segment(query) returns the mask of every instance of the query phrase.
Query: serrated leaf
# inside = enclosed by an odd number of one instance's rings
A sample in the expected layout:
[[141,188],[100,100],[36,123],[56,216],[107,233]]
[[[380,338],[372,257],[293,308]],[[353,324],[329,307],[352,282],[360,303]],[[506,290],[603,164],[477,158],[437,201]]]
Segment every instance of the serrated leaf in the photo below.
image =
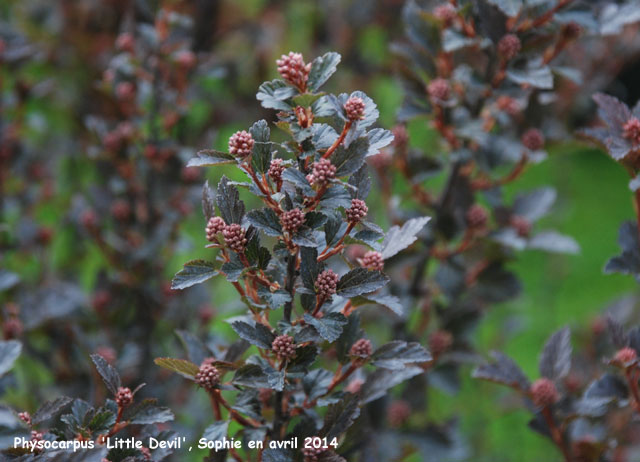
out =
[[640,12],[636,1],[630,1],[625,4],[607,4],[605,8],[602,8],[602,12],[600,18],[600,33],[604,36],[618,34],[622,33],[624,26],[640,21]]
[[360,319],[357,313],[352,313],[347,319],[347,324],[343,327],[343,331],[336,343],[336,350],[339,361],[345,363],[350,360],[349,353],[351,347],[358,339],[364,337],[360,328]]
[[348,183],[356,190],[352,190],[351,194],[352,198],[356,198],[364,200],[366,199],[370,191],[371,187],[371,181],[368,170],[367,165],[363,163],[363,166],[350,177]]
[[22,345],[20,341],[14,340],[10,340],[6,341],[0,341],[0,377],[7,372],[12,368],[14,363],[19,356],[22,350]]
[[317,212],[307,212],[305,216],[304,226],[309,228],[314,229],[318,228],[326,223],[327,217],[325,214]]
[[283,81],[279,79],[265,82],[260,85],[256,98],[260,101],[263,108],[272,109],[283,111],[289,111],[292,109],[291,105],[285,102],[287,100],[296,94],[296,90],[294,88],[290,87]]
[[166,357],[162,357],[154,359],[154,363],[159,366],[177,373],[186,378],[193,380],[199,371],[199,366],[191,362],[186,360]]
[[415,242],[418,234],[431,218],[429,217],[420,217],[408,220],[402,227],[394,226],[388,231],[382,244],[382,249],[381,254],[385,260],[395,255]]
[[236,321],[231,324],[232,327],[239,336],[250,343],[264,349],[271,349],[271,345],[275,337],[275,336],[268,327],[264,326],[263,324],[257,323],[253,326],[243,321]]
[[33,414],[31,419],[33,425],[37,425],[44,422],[49,419],[53,417],[60,412],[72,402],[73,398],[62,396],[54,400],[45,402],[44,404],[39,407],[37,411]]
[[173,278],[171,288],[174,290],[181,290],[206,281],[219,274],[215,267],[215,263],[203,260],[193,260],[184,264],[183,269],[178,272]]
[[226,420],[222,421],[218,421],[208,426],[204,431],[202,437],[209,441],[215,442],[216,441],[221,441],[226,438],[228,433],[229,421]]
[[327,391],[333,379],[333,373],[324,369],[314,369],[303,377],[303,389],[309,401],[312,401],[324,395]]
[[198,151],[196,157],[191,158],[187,163],[187,167],[203,167],[234,163],[237,161],[231,154],[211,149]]
[[226,176],[223,176],[218,184],[216,194],[216,200],[220,213],[226,224],[241,224],[245,211],[245,206],[239,197],[239,192],[236,187],[232,185]]
[[237,396],[234,404],[233,409],[254,419],[258,420],[262,420],[261,411],[261,405],[258,390],[250,389],[243,389]]
[[387,343],[376,350],[373,354],[371,359],[373,365],[387,369],[398,370],[405,368],[407,364],[416,363],[429,362],[432,358],[431,354],[422,346],[416,342],[409,343],[397,340]]
[[107,388],[113,395],[116,395],[118,389],[121,385],[121,380],[119,375],[115,368],[110,365],[103,357],[97,354],[92,354],[91,358],[96,367],[97,371],[101,377]]
[[322,197],[321,202],[320,200],[321,209],[326,211],[331,210],[335,211],[339,208],[348,209],[351,205],[351,196],[342,184],[335,184],[328,189]]
[[306,196],[310,196],[314,195],[314,191],[305,176],[301,171],[296,168],[289,168],[284,171],[282,175],[282,179],[292,184],[296,187],[301,189],[302,193]]
[[347,394],[342,400],[335,404],[330,405],[325,415],[324,425],[319,434],[330,440],[340,436],[350,427],[360,414],[359,401],[359,396],[352,394]]
[[255,227],[261,230],[266,234],[270,236],[280,236],[282,233],[282,227],[279,218],[273,210],[269,208],[262,208],[249,211],[246,216],[249,223]]
[[247,364],[236,371],[232,383],[236,385],[244,386],[252,388],[270,388],[270,384],[267,375],[260,366],[253,364]]
[[301,247],[300,252],[301,262],[300,266],[301,278],[306,289],[314,290],[315,282],[320,271],[320,266],[317,261],[318,254],[317,249],[309,247]]
[[314,327],[320,336],[329,342],[333,342],[339,338],[342,332],[343,326],[347,323],[347,319],[340,313],[333,312],[335,313],[329,313],[319,319],[312,316],[305,312],[304,319],[306,323]]
[[93,415],[91,419],[86,426],[90,431],[97,433],[109,430],[114,424],[116,420],[116,415],[112,412],[104,409],[100,409]]
[[270,138],[270,131],[267,122],[264,120],[259,120],[253,124],[249,131],[254,139],[254,143],[252,151],[251,163],[255,171],[259,173],[266,173],[269,169],[272,156]]
[[341,105],[341,109],[346,102],[349,97],[354,97],[361,98],[365,104],[364,118],[358,121],[357,122],[357,129],[365,129],[369,127],[374,124],[377,120],[379,116],[379,111],[374,101],[367,95],[363,92],[358,90],[353,92],[352,92],[350,96],[345,94],[341,94],[340,96],[342,104]]
[[267,380],[270,388],[276,391],[281,391],[284,389],[285,381],[285,370],[272,370],[267,373]]
[[552,335],[546,342],[540,357],[539,366],[539,370],[541,375],[552,380],[558,380],[564,378],[569,372],[571,365],[571,359],[572,349],[570,341],[570,331],[567,326]]
[[335,52],[329,52],[317,58],[312,62],[311,69],[309,73],[308,82],[307,86],[311,92],[317,91],[331,76],[336,70],[341,58],[340,54]]
[[367,152],[366,157],[374,156],[380,152],[380,150],[392,143],[394,139],[394,136],[392,132],[388,130],[380,128],[375,128],[369,131],[367,135],[369,142],[369,147]]
[[308,369],[316,360],[318,353],[317,347],[314,345],[306,345],[304,346],[297,347],[295,357],[288,362],[287,367],[287,374],[293,374],[306,373]]
[[267,288],[263,286],[258,286],[258,294],[271,309],[276,309],[282,306],[287,302],[291,301],[291,297],[289,293],[282,289],[279,289],[273,292]]
[[146,425],[169,422],[174,420],[174,416],[171,410],[165,407],[159,407],[150,403],[147,405],[143,406],[126,419],[129,420],[131,424]]
[[245,268],[244,264],[240,261],[237,255],[234,253],[230,255],[230,260],[222,265],[220,269],[225,276],[228,281],[232,282],[236,282],[241,276]]
[[378,271],[371,271],[365,268],[358,267],[350,271],[341,277],[337,285],[337,294],[343,297],[348,298],[364,294],[373,292],[385,286],[390,280],[388,276]]
[[332,164],[336,166],[336,177],[341,177],[353,174],[354,173],[361,168],[365,161],[365,158],[369,149],[369,140],[364,137],[355,140],[346,148],[341,145],[335,151],[331,159]]

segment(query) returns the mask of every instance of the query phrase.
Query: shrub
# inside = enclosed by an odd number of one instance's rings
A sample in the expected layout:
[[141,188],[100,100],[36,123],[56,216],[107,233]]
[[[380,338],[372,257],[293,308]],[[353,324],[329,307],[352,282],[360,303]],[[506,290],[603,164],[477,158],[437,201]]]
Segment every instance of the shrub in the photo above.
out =
[[[360,406],[383,396],[389,388],[424,371],[419,366],[431,360],[428,350],[414,342],[393,341],[374,348],[360,325],[360,307],[369,303],[396,306],[399,302],[384,291],[389,278],[382,272],[381,255],[392,255],[411,245],[428,218],[413,219],[409,228],[386,233],[368,219],[366,201],[371,185],[365,161],[394,139],[389,131],[372,127],[379,114],[373,101],[361,91],[336,96],[319,92],[321,87],[335,71],[341,57],[336,53],[327,53],[307,65],[300,54],[290,53],[277,62],[283,78],[263,83],[257,96],[264,107],[279,110],[277,126],[291,138],[282,142],[272,141],[268,124],[263,120],[229,138],[229,153],[205,149],[189,165],[205,166],[232,164],[246,174],[247,182],[233,182],[223,176],[214,192],[206,185],[203,194],[207,247],[217,254],[216,260],[191,260],[174,278],[173,287],[181,290],[214,277],[224,277],[233,285],[247,309],[245,316],[234,318],[230,325],[241,340],[217,354],[198,341],[197,355],[191,354],[190,361],[159,357],[155,362],[193,380],[210,395],[215,423],[205,431],[205,435],[227,436],[231,420],[245,428],[232,436],[270,441],[298,437],[301,442],[319,436],[324,444],[319,448],[307,444],[303,450],[305,460],[344,460],[337,455],[343,436],[360,413]],[[340,259],[348,245],[357,243],[374,248],[358,263]],[[262,207],[247,211],[239,190],[260,200]],[[288,451],[269,448],[262,455],[289,460]],[[243,352],[251,345],[256,348],[248,358]],[[324,423],[318,418],[324,412]]]

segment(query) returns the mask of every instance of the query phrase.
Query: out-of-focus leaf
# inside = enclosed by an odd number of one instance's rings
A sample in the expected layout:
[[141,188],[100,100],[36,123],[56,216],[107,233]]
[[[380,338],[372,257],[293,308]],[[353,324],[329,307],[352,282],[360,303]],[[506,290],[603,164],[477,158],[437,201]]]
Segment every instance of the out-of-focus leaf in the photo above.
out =
[[189,360],[195,364],[201,364],[205,358],[213,356],[212,354],[205,344],[194,335],[187,331],[179,329],[175,331],[186,349]]
[[600,33],[605,36],[610,35],[620,34],[625,26],[640,21],[640,10],[636,2],[632,0],[625,4],[619,5],[612,3],[608,3],[605,8],[602,9],[602,13],[599,19],[600,23]]
[[22,351],[22,345],[20,341],[14,340],[9,340],[7,341],[0,341],[0,376],[1,376],[10,370]]
[[426,362],[432,359],[431,354],[422,346],[416,342],[408,342],[396,340],[388,343],[382,346],[375,351],[372,356],[372,364],[378,367],[394,370],[399,370],[405,368],[407,364]]
[[608,315],[607,320],[607,325],[610,339],[615,347],[619,349],[626,347],[629,343],[629,339],[626,333],[623,325],[612,317]]
[[11,288],[16,285],[20,282],[20,278],[17,274],[4,269],[0,269],[0,292]]
[[207,221],[216,214],[215,209],[215,197],[213,192],[209,185],[208,179],[203,186],[202,197],[202,206],[204,215]]
[[535,222],[548,213],[555,201],[557,196],[555,189],[550,187],[543,187],[524,194],[518,195],[514,201],[513,206],[513,214],[526,218],[529,222]]
[[359,306],[369,304],[379,304],[389,309],[398,316],[403,317],[404,315],[404,308],[399,298],[392,295],[370,294],[364,295],[351,299],[353,306]]
[[584,394],[584,398],[599,398],[597,397],[613,398],[622,400],[626,400],[629,396],[629,392],[626,384],[622,379],[612,374],[607,373],[590,384]]
[[518,84],[525,84],[536,88],[545,89],[553,89],[553,75],[550,68],[546,65],[541,67],[536,67],[528,69],[515,69],[507,71],[507,77],[512,81]]
[[564,378],[569,372],[571,365],[571,359],[572,349],[570,341],[570,331],[567,326],[551,335],[545,344],[542,351],[539,363],[539,370],[541,375],[552,380],[558,380]]
[[486,0],[490,3],[494,5],[500,9],[505,14],[510,17],[514,17],[519,13],[523,6],[523,0]]
[[517,364],[512,359],[499,352],[495,351],[491,353],[494,362],[477,367],[473,372],[472,377],[478,378],[498,383],[517,388],[524,391],[529,389],[529,381]]
[[407,367],[399,371],[383,369],[378,369],[368,376],[361,388],[361,403],[364,404],[375,400],[385,395],[388,390],[408,379],[424,373],[423,369],[419,367]]
[[615,273],[630,274],[635,276],[636,280],[640,281],[640,245],[638,235],[638,230],[637,225],[633,222],[629,221],[623,223],[620,228],[618,242],[622,250],[621,255],[613,257],[608,261],[604,269],[604,273]]
[[421,217],[408,220],[402,227],[394,226],[388,231],[382,244],[382,255],[385,260],[395,255],[415,242],[418,234],[431,218],[429,217]]
[[580,246],[572,237],[561,234],[555,231],[543,231],[530,238],[527,244],[527,248],[542,250],[549,252],[576,254],[580,252]]

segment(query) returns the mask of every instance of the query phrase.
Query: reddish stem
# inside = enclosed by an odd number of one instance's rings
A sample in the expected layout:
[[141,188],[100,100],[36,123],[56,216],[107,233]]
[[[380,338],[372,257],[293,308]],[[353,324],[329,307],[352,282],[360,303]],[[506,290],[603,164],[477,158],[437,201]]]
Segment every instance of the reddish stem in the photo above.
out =
[[549,428],[553,442],[558,446],[561,451],[566,462],[571,462],[571,456],[565,443],[562,433],[555,423],[553,416],[549,407],[545,406],[542,410],[542,414]]
[[330,146],[322,157],[324,159],[329,158],[338,147],[344,140],[352,124],[352,121],[347,121],[345,124],[343,129],[340,135],[332,145]]

